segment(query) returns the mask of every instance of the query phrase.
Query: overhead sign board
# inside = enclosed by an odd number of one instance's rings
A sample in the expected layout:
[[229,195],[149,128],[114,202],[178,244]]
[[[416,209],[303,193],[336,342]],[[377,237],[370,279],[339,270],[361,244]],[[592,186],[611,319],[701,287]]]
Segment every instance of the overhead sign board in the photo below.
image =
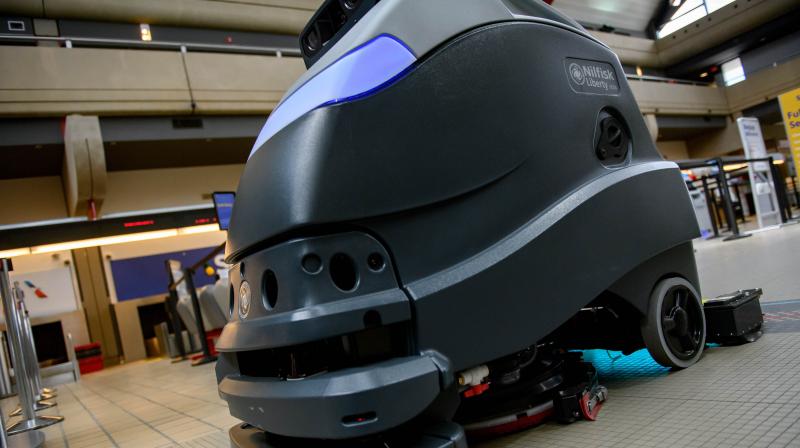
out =
[[[749,174],[753,199],[755,206],[759,227],[779,225],[781,221],[778,202],[772,178],[770,163],[766,161],[749,163]],[[737,123],[745,154],[747,159],[762,159],[768,157],[759,120],[751,117],[742,117],[737,119]]]
[[800,88],[798,88],[783,94],[778,97],[782,113],[783,121],[796,173],[800,173]]

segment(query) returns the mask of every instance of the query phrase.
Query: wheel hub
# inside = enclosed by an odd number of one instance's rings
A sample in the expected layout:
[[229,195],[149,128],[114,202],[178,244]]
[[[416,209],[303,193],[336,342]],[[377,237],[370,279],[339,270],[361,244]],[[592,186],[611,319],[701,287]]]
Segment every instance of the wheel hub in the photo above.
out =
[[662,326],[667,344],[672,352],[681,359],[691,359],[699,349],[702,336],[702,318],[697,314],[703,311],[696,306],[696,300],[690,297],[691,292],[683,287],[676,287],[667,293],[662,304]]

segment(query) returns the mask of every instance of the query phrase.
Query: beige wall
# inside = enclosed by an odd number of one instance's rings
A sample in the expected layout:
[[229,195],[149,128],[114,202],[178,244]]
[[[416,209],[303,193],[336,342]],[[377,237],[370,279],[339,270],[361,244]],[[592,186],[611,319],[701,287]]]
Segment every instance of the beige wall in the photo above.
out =
[[752,74],[748,74],[746,80],[725,89],[728,103],[733,112],[737,112],[775,98],[779,95],[800,86],[800,58],[796,58],[785,63],[758,71]]
[[[102,211],[102,215],[148,209],[211,204],[207,196],[214,191],[235,191],[244,165],[230,165],[109,172],[106,196]],[[13,193],[5,206],[0,209],[0,225],[65,218],[68,217],[63,192],[63,187],[60,176],[44,177],[0,180],[0,189]]]
[[293,57],[280,58],[268,56],[204,53],[186,53],[186,64],[193,96],[197,106],[197,111],[203,113],[264,113],[273,110],[284,93],[305,70],[302,59]]
[[727,155],[742,148],[741,140],[735,120],[730,117],[725,128],[718,130],[714,130],[687,140],[687,147],[692,158],[709,158]]
[[[690,158],[709,158],[729,155],[743,150],[741,139],[735,119],[735,117],[729,117],[726,128],[710,131],[687,140],[686,144]],[[777,125],[761,123],[762,134],[768,151],[777,151],[777,141],[786,138],[785,130],[782,124]]]
[[284,92],[305,69],[301,58],[210,53],[187,53],[184,61],[179,51],[160,51],[80,48],[0,46],[0,115],[62,115],[73,113],[108,115],[177,114],[193,113],[192,98],[196,101],[197,111],[208,113],[266,113],[272,110]]
[[190,106],[190,97],[180,53],[165,51],[95,49],[87,48],[29,47],[1,46],[0,52],[0,93],[0,114],[12,115],[19,114],[34,115],[38,114],[61,115],[73,112],[87,113],[101,111],[109,114],[140,110],[146,110],[152,113],[166,113],[189,110]]
[[[169,207],[201,205],[211,205],[207,195],[214,191],[235,191],[244,165],[214,166],[109,172],[107,195],[102,214],[108,214]],[[41,177],[6,180],[0,180],[0,189],[14,193],[7,206],[0,209],[0,225],[64,218],[67,217],[62,185],[60,177]],[[218,237],[218,245],[224,238]],[[204,247],[204,243],[196,247]]]
[[147,357],[138,309],[139,306],[143,306],[165,302],[165,294],[141,299],[130,300],[114,304],[113,309],[118,323],[118,327],[123,354],[125,361],[130,362],[143,359]]
[[638,104],[643,113],[669,114],[673,115],[680,114],[687,115],[725,114],[729,112],[727,100],[723,89],[712,86],[699,86],[632,80],[629,83]]
[[298,34],[312,14],[320,4],[322,0],[252,0],[231,2],[227,0],[33,0],[3,0],[0,4],[0,13],[53,18],[63,18],[157,24],[242,30],[264,31],[291,34]]
[[43,220],[66,218],[67,213],[63,187],[60,176],[43,177],[0,180],[0,191],[7,192],[3,207],[0,207],[0,225]]
[[690,158],[687,147],[686,141],[678,140],[673,141],[658,141],[656,144],[659,151],[664,158],[668,160],[685,160]]
[[[292,34],[298,34],[322,0],[253,0],[234,2],[222,0],[4,0],[0,4],[0,13],[40,17],[114,21],[228,29],[264,31]],[[796,0],[738,0],[732,4],[713,13],[706,19],[658,41],[600,32],[592,33],[616,51],[623,62],[630,64],[658,67],[681,60],[719,43],[773,18],[796,6]]]
[[103,214],[109,214],[130,211],[181,206],[186,206],[210,203],[208,198],[203,196],[216,191],[235,191],[244,165],[237,164],[200,167],[176,168],[109,172],[106,198],[103,208]]
[[[0,61],[15,61],[0,65],[0,116],[61,115],[72,113],[108,115],[201,114],[267,114],[276,106],[283,94],[305,70],[302,59],[295,57],[189,52],[183,57],[176,51],[0,46]],[[800,83],[800,58],[750,75],[746,81],[728,88],[630,80],[630,86],[643,113],[676,114],[730,114],[772,98]],[[644,52],[638,58],[650,58],[648,44],[625,40],[616,50],[623,52]]]

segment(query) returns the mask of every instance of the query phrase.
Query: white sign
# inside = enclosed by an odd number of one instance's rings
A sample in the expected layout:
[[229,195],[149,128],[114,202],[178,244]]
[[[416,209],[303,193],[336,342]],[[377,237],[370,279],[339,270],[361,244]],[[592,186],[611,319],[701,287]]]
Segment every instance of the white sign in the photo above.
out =
[[[761,162],[749,163],[749,174],[751,186],[759,227],[777,225],[781,224],[780,213],[769,162]],[[737,123],[746,158],[751,159],[767,158],[767,153],[758,118],[742,117],[737,119]]]
[[[173,282],[178,281],[183,279],[184,273],[182,269],[181,261],[176,260],[169,260],[169,265],[172,276]],[[187,285],[185,281],[181,281],[176,287],[176,292],[179,299],[190,298]]]
[[23,292],[25,303],[31,317],[40,317],[65,313],[77,310],[77,297],[73,285],[71,269],[66,266],[43,271],[20,273],[12,271],[10,274],[11,286],[17,285]]

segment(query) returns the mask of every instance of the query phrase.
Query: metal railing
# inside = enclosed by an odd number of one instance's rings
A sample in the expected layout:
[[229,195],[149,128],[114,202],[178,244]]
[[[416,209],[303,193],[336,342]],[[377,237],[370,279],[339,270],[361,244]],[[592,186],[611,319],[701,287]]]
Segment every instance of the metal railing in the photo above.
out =
[[[146,41],[131,39],[98,38],[61,36],[55,37],[27,35],[0,35],[0,43],[19,43],[56,42],[69,49],[76,46],[94,48],[110,48],[143,49],[169,51],[187,51],[250,54],[297,57],[303,56],[298,48],[262,46],[253,46],[230,44],[218,44],[187,42],[163,41]],[[708,86],[714,84],[687,80],[648,75],[625,74],[628,80],[699,86]]]
[[713,82],[706,83],[689,80],[671,78],[648,75],[625,74],[628,80],[638,80],[648,82],[654,82],[685,85],[701,86],[706,87],[714,85]]
[[301,57],[300,48],[260,46],[251,46],[232,44],[217,44],[190,42],[156,41],[148,41],[129,39],[96,38],[60,36],[56,37],[46,36],[18,35],[0,35],[0,42],[24,42],[28,43],[49,42],[56,42],[67,48],[78,46],[109,48],[124,48],[139,49],[185,51],[213,52],[270,55],[281,57],[285,56],[296,57]]

